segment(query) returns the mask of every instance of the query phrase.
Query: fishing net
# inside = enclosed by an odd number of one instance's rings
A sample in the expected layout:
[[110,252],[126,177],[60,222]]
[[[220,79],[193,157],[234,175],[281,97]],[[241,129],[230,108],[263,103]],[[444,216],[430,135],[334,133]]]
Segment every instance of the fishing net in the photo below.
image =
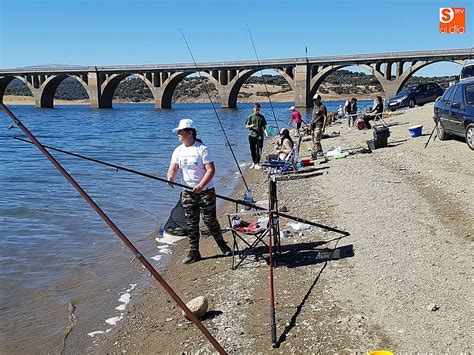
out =
[[179,236],[186,236],[188,235],[187,231],[186,220],[184,209],[181,202],[181,194],[177,203],[171,211],[170,216],[164,226],[164,230],[168,233]]

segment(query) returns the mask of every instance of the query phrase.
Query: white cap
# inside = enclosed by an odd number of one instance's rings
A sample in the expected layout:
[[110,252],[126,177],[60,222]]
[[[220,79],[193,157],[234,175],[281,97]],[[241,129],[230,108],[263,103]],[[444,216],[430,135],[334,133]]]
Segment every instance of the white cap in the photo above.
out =
[[181,119],[178,126],[171,131],[176,132],[183,129],[196,129],[193,120],[189,119]]
[[280,129],[279,135],[280,133],[280,135],[284,134],[285,130],[286,131],[290,132],[287,130],[289,129],[284,128]]
[[313,97],[313,100],[320,99],[321,99],[321,96],[319,94],[315,94]]
[[288,109],[291,111],[295,110],[295,106],[292,106]]

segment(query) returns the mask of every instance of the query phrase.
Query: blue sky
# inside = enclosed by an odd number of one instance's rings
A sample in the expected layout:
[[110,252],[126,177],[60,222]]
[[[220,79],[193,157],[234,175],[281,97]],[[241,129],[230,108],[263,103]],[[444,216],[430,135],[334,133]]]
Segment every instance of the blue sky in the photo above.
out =
[[[247,23],[250,27],[260,59],[303,56],[306,45],[310,56],[435,49],[464,48],[473,46],[473,2],[460,0],[439,1],[429,0],[370,1],[362,0],[321,0],[305,1],[257,0],[247,1],[175,0],[164,1],[136,0],[0,0],[0,68],[47,64],[92,65],[192,62],[179,30],[183,29],[197,62],[256,59],[247,30]],[[439,6],[466,8],[466,34],[446,35],[439,34]],[[432,75],[453,74],[458,72],[460,67],[453,64],[441,63],[426,67],[421,74]]]

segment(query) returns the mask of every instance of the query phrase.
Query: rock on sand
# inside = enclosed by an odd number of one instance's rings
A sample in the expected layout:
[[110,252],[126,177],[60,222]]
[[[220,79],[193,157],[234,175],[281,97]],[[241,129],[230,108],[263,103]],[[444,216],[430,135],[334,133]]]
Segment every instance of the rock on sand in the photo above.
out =
[[[204,316],[206,314],[208,307],[208,302],[207,298],[203,296],[199,296],[190,301],[186,304],[189,309],[199,318]],[[183,316],[187,319],[190,320],[186,314],[182,311]]]

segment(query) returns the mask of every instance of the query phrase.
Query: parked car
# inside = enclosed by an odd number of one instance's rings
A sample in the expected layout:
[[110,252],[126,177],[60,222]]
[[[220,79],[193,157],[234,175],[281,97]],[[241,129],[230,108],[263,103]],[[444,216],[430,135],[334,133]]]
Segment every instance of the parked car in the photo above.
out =
[[434,118],[437,129],[437,135],[440,140],[446,140],[452,135],[464,137],[469,148],[474,150],[474,79],[466,79],[448,88],[441,98],[437,100],[434,106]]
[[413,108],[416,105],[422,105],[426,103],[435,101],[437,98],[443,94],[443,90],[438,84],[434,83],[425,83],[423,84],[412,85],[404,87],[400,93],[393,97],[388,100],[388,105],[389,109],[393,111],[398,108],[407,107]]
[[473,78],[474,76],[474,62],[473,64],[469,64],[464,66],[461,71],[460,76],[460,80],[464,80],[466,79]]

